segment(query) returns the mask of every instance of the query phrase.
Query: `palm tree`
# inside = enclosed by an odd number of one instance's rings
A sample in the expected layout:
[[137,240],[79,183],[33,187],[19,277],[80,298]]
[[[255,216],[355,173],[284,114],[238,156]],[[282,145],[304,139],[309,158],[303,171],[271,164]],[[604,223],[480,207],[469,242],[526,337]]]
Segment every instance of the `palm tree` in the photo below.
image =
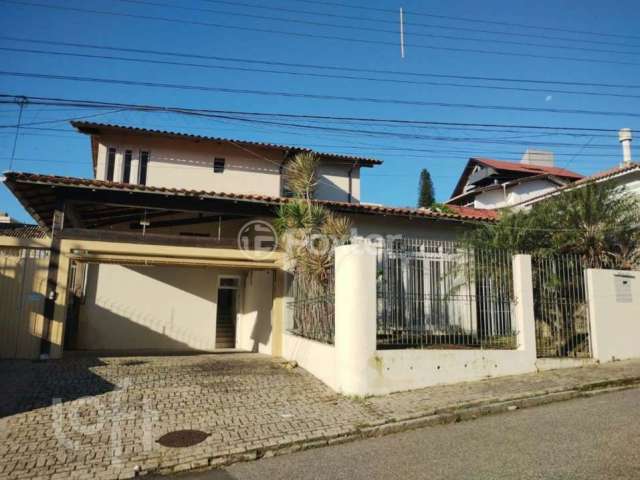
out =
[[628,269],[640,267],[640,202],[633,194],[607,183],[589,184],[557,195],[549,200],[538,203],[530,210],[508,211],[503,214],[497,224],[484,226],[471,233],[466,240],[472,247],[505,249],[518,252],[535,254],[568,253],[579,254],[588,267],[605,267]]
[[336,215],[325,207],[313,201],[313,196],[318,183],[317,171],[318,157],[311,153],[298,153],[288,164],[284,173],[287,187],[293,194],[293,198],[279,207],[275,226],[287,258],[287,262],[294,276],[294,296],[305,301],[305,308],[294,314],[294,325],[305,334],[304,330],[317,331],[321,324],[320,330],[331,331],[325,336],[332,336],[333,328],[332,299],[328,299],[333,293],[333,269],[334,247],[348,241],[352,223],[345,217]]

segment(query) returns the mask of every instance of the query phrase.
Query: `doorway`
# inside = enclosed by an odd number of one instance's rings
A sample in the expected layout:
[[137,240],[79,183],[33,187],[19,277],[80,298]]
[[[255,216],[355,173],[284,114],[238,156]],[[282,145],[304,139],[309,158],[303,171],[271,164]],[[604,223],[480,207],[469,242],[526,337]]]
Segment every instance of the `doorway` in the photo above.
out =
[[238,292],[241,278],[233,276],[219,276],[217,303],[216,331],[215,348],[235,348],[236,344],[236,319],[238,311]]

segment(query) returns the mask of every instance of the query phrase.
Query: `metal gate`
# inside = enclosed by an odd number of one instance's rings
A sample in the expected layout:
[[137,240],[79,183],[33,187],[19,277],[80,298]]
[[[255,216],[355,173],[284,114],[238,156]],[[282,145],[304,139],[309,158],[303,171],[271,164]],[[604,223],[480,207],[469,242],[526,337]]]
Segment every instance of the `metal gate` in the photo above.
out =
[[517,334],[512,318],[513,296],[512,258],[510,252],[490,250],[470,250],[460,243],[416,238],[402,238],[378,246],[377,265],[377,328],[379,348],[421,348],[456,349],[465,348],[512,349],[517,347]]
[[588,301],[585,277],[585,267],[580,255],[563,255],[533,256],[532,261],[537,357],[572,358],[586,358],[591,356]]
[[20,248],[10,248],[0,247],[0,358],[38,358],[43,325],[42,313],[46,288],[47,270],[49,259],[49,251],[40,249]]

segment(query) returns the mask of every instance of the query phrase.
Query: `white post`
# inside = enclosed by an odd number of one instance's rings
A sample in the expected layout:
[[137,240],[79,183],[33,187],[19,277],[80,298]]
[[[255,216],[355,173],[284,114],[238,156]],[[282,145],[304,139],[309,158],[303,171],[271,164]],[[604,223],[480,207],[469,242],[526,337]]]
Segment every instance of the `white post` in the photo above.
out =
[[628,128],[624,128],[619,130],[619,140],[622,146],[623,152],[623,161],[622,166],[626,166],[630,165],[632,161],[631,149],[632,135],[632,130]]
[[585,277],[586,289],[588,301],[589,336],[591,355],[594,360],[601,361],[606,361],[602,356],[600,349],[599,337],[600,335],[599,328],[600,324],[598,315],[599,313],[597,308],[596,297],[594,293],[596,291],[595,284],[595,277],[596,271],[593,269],[586,269],[584,273]]
[[344,394],[363,396],[371,393],[369,385],[371,377],[375,372],[376,332],[376,250],[371,244],[361,243],[353,245],[347,245],[336,248],[335,257],[335,346],[338,390]]
[[515,311],[516,326],[518,333],[518,350],[530,352],[530,359],[535,365],[536,356],[535,320],[534,309],[531,256],[519,254],[513,257],[513,271],[514,295],[516,300]]

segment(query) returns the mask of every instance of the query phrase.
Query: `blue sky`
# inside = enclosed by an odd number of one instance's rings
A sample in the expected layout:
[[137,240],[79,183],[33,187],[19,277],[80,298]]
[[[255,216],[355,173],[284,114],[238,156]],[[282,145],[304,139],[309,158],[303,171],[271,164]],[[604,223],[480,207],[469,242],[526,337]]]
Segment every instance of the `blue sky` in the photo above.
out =
[[[640,119],[623,113],[639,111],[640,89],[525,84],[539,91],[494,90],[445,85],[432,85],[324,78],[130,62],[16,51],[26,49],[232,66],[238,63],[139,53],[128,53],[10,40],[5,37],[54,42],[65,42],[196,55],[400,72],[375,77],[464,84],[475,82],[421,77],[412,74],[436,74],[640,85],[640,35],[636,35],[637,9],[634,1],[605,2],[595,0],[573,1],[402,1],[334,0],[356,9],[298,0],[224,2],[207,0],[136,0],[107,2],[95,0],[17,0],[13,2],[0,1],[0,71],[88,77],[209,87],[384,99],[389,101],[513,106],[540,109],[572,109],[611,112],[615,115],[592,115],[529,111],[517,111],[273,96],[81,82],[0,75],[0,93],[227,110],[493,124],[519,124],[612,129],[640,127]],[[419,170],[427,167],[433,176],[438,200],[446,200],[470,155],[517,161],[526,147],[554,150],[557,164],[586,174],[618,165],[620,152],[615,133],[579,136],[504,129],[480,132],[432,126],[419,128],[344,124],[324,121],[319,126],[384,130],[387,135],[369,135],[162,114],[147,114],[125,111],[97,116],[95,120],[237,138],[310,146],[314,149],[381,158],[385,165],[363,172],[363,201],[397,205],[415,205]],[[22,130],[17,143],[13,170],[91,177],[89,140],[60,120],[99,113],[95,110],[27,105],[22,122],[53,122]],[[16,130],[0,127],[0,171],[8,170]],[[591,35],[425,16],[420,13],[611,34]],[[24,221],[29,218],[4,187],[0,187],[0,209]],[[397,10],[401,5],[406,12],[406,58],[399,57]],[[18,108],[12,104],[0,104],[0,126],[15,125]],[[551,92],[544,89],[607,92],[624,96],[609,97]],[[95,10],[174,19],[169,21],[99,14]],[[94,10],[89,13],[37,7],[43,5]],[[332,70],[333,74],[371,77],[371,74]],[[515,54],[485,54],[476,50],[490,50]],[[387,29],[394,33],[363,30],[368,28]],[[343,19],[337,15],[357,17],[361,20]],[[387,14],[370,8],[390,9]],[[303,71],[279,66],[279,70]],[[547,47],[518,44],[538,43]],[[254,30],[269,30],[287,35]],[[408,138],[419,133],[423,138]]]

